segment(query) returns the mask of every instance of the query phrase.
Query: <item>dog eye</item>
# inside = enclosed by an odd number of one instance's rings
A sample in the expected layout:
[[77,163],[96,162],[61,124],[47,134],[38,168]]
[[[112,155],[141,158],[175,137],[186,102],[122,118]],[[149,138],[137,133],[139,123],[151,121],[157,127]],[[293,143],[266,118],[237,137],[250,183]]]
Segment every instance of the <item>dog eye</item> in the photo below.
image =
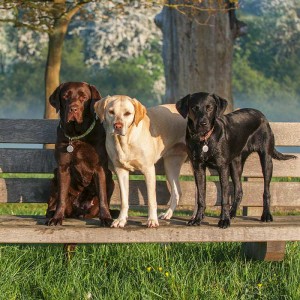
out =
[[124,116],[128,116],[132,114],[130,112],[126,112],[125,114],[124,112]]
[[208,112],[212,111],[213,107],[211,105],[207,105],[206,108],[207,113]]
[[115,114],[113,110],[109,110],[109,114],[112,115],[114,115]]

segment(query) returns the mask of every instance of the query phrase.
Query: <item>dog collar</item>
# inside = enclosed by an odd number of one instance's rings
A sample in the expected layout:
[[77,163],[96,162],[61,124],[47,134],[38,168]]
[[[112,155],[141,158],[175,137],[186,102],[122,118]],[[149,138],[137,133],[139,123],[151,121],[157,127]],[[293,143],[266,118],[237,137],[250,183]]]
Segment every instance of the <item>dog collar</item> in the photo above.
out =
[[211,127],[213,128],[204,135],[205,136],[200,136],[200,141],[204,141],[204,144],[202,148],[202,151],[206,153],[207,151],[208,153],[209,148],[207,144],[207,141],[211,135],[214,129],[214,127]]
[[214,127],[212,127],[212,129],[207,132],[204,136],[200,136],[200,141],[205,141],[206,142],[208,140],[212,133],[214,129]]
[[64,132],[64,136],[69,139],[69,145],[67,147],[67,152],[72,153],[74,150],[74,148],[72,144],[72,141],[77,140],[79,140],[85,137],[86,136],[94,129],[96,122],[97,117],[96,117],[91,125],[87,130],[86,132],[81,135],[77,136],[72,136],[74,137],[69,136],[65,133],[61,124],[60,122],[60,127],[63,131]]

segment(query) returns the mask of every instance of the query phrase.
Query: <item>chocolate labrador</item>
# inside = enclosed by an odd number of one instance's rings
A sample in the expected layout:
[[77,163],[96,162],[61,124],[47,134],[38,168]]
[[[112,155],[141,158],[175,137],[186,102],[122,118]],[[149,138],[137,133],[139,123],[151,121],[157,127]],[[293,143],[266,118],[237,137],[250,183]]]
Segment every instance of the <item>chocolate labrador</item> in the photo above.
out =
[[[86,218],[84,219],[99,217],[99,201],[97,196],[96,187],[93,180],[87,187],[83,187],[77,179],[73,177],[70,186],[67,198],[67,202],[65,212],[65,217],[70,218]],[[50,196],[48,200],[48,205],[46,214],[46,218],[49,219],[53,217],[55,213],[58,202],[58,170],[57,167],[54,171],[54,177],[52,180],[51,185]]]
[[[186,133],[186,141],[188,150],[188,154],[193,167],[195,179],[197,195],[196,201],[197,205],[197,212],[188,223],[188,225],[199,225],[204,217],[206,203],[205,205],[206,167],[218,170],[220,178],[222,200],[221,201],[221,213],[218,225],[221,228],[227,228],[230,224],[230,218],[234,218],[243,195],[241,177],[245,161],[252,152],[257,152],[260,158],[264,179],[263,212],[260,220],[264,222],[274,221],[270,211],[270,183],[273,169],[272,158],[279,160],[284,160],[291,159],[296,157],[292,155],[283,155],[274,148],[274,136],[266,117],[258,110],[247,108],[235,111],[226,115],[223,115],[227,105],[226,100],[214,94],[201,92],[190,95],[188,95],[177,102],[176,107],[179,112],[184,118],[188,117]],[[230,210],[229,191],[229,175],[231,176],[234,187],[234,200]]]
[[[54,215],[47,222],[48,225],[61,225],[66,214],[70,200],[70,196],[75,191],[80,193],[73,200],[78,199],[83,196],[84,189],[90,189],[93,182],[95,190],[99,203],[99,212],[100,224],[103,226],[110,226],[112,222],[112,218],[109,209],[109,200],[114,188],[114,183],[112,179],[112,174],[108,167],[108,157],[105,146],[105,132],[103,126],[97,117],[94,111],[94,104],[101,99],[100,94],[95,87],[84,82],[66,82],[57,87],[49,99],[50,103],[60,115],[60,123],[57,129],[57,139],[55,147],[55,157],[58,164],[57,173],[57,203]],[[84,202],[88,201],[90,206],[92,200],[81,199],[81,209],[85,206]]]

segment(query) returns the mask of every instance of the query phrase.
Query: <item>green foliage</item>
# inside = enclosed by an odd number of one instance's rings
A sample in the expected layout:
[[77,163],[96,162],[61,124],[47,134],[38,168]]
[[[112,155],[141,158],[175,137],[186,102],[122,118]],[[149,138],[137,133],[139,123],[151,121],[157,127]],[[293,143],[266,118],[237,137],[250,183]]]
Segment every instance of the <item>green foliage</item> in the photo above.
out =
[[233,86],[235,103],[235,107],[254,107],[261,110],[266,114],[268,118],[274,121],[299,121],[300,97],[300,90],[299,86],[300,78],[300,66],[298,62],[300,51],[300,40],[298,39],[285,43],[285,36],[296,37],[298,33],[291,25],[289,19],[285,20],[283,13],[283,9],[270,8],[262,12],[259,6],[254,3],[250,0],[245,0],[247,12],[243,15],[243,8],[241,9],[239,18],[248,24],[248,34],[237,40],[233,62]]
[[20,62],[15,64],[9,72],[9,73],[0,75],[0,116],[3,118],[25,118],[31,116],[37,118],[43,118],[44,102],[44,70],[45,64],[39,60],[29,62]]
[[155,46],[155,42],[151,52],[148,50],[144,51],[143,55],[135,58],[119,60],[111,63],[107,68],[101,69],[97,69],[93,68],[90,77],[90,82],[96,85],[100,90],[102,95],[124,94],[137,99],[147,106],[153,106],[159,104],[153,88],[154,84],[163,74],[163,66],[159,48]]
[[[100,91],[103,96],[110,94],[125,94],[137,98],[147,106],[157,105],[158,101],[157,96],[153,90],[154,82],[160,78],[163,74],[162,61],[159,48],[155,42],[150,50],[146,50],[143,55],[138,57],[121,61],[112,62],[108,67],[103,69],[87,66],[85,63],[83,41],[77,37],[71,39],[67,39],[64,44],[61,71],[61,82],[70,81],[85,81],[95,85]],[[44,111],[44,72],[46,56],[46,48],[41,58],[33,58],[29,61],[15,63],[8,73],[0,74],[0,117],[5,118],[42,118]]]

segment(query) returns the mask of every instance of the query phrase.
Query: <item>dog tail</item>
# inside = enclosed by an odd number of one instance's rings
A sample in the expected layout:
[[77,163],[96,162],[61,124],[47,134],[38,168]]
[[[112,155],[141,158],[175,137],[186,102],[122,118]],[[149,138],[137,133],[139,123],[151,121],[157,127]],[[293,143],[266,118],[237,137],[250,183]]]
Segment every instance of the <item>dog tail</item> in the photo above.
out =
[[283,160],[296,159],[297,157],[297,156],[289,154],[283,154],[279,152],[274,148],[273,152],[272,157],[273,158],[277,160]]

